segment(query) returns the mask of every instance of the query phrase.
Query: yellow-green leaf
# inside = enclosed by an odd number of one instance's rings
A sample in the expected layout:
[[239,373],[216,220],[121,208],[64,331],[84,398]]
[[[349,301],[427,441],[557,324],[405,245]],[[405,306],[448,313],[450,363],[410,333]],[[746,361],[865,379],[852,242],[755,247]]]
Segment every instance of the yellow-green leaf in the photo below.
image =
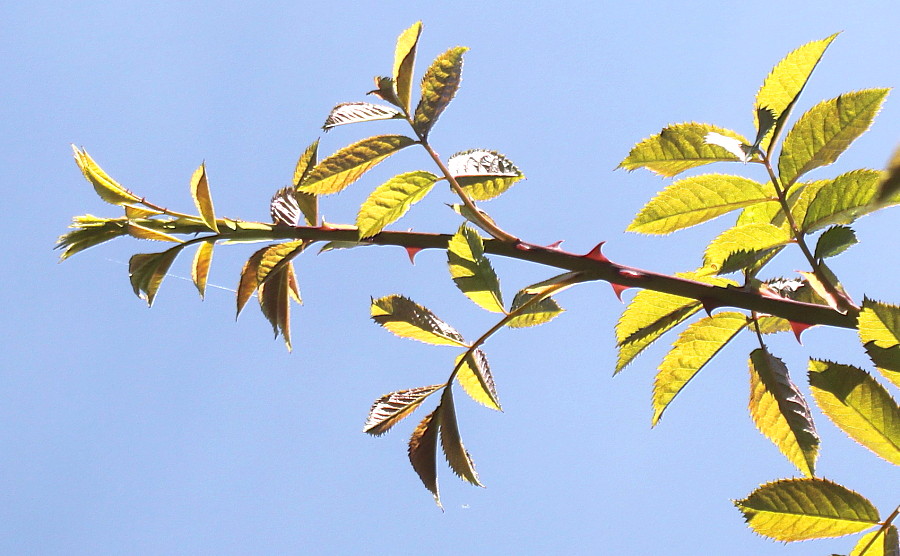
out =
[[[292,184],[295,191],[294,200],[297,206],[304,215],[307,225],[312,226],[318,226],[318,198],[314,194],[297,190],[300,184],[317,164],[317,158],[319,141],[317,138],[300,156],[295,167]],[[298,218],[295,225],[299,225],[300,222]]]
[[135,254],[129,260],[129,277],[135,294],[139,297],[146,300],[151,307],[163,279],[167,273],[171,265],[184,246],[181,244],[163,252],[148,254]]
[[[755,107],[768,109],[774,113],[776,121],[772,132],[766,135],[760,144],[762,150],[770,152],[769,146],[774,144],[778,137],[808,79],[827,48],[837,35],[836,33],[824,39],[810,42],[796,49],[783,58],[772,70],[757,93]],[[758,112],[754,112],[757,129],[759,128]]]
[[382,135],[368,138],[343,148],[323,160],[312,169],[300,183],[298,190],[302,192],[318,195],[325,195],[339,192],[351,184],[367,171],[389,156],[416,142],[409,137],[397,135]]
[[749,324],[746,315],[735,312],[721,312],[693,323],[681,334],[662,362],[655,380],[653,390],[653,409],[652,426],[656,425],[664,411],[675,397],[697,373],[740,331]]
[[852,142],[869,128],[890,89],[869,89],[840,95],[836,98],[824,101],[813,107],[800,118],[786,136],[779,159],[779,173],[782,182],[787,188],[799,177],[812,169],[833,163],[849,146]]
[[793,239],[785,229],[769,224],[748,224],[730,228],[726,230],[710,242],[704,254],[704,265],[702,271],[720,274],[727,274],[751,266],[767,255],[773,250],[788,243]]
[[317,157],[319,140],[317,139],[308,146],[300,156],[295,166],[292,183],[297,188],[305,179],[309,173],[317,164]]
[[245,263],[242,269],[236,294],[236,303],[237,307],[236,314],[237,318],[249,299],[257,289],[259,284],[258,271],[262,258],[265,253],[271,246],[267,246],[258,250],[251,255]]
[[100,218],[89,215],[74,217],[69,227],[73,230],[59,237],[54,248],[62,250],[60,262],[79,252],[118,237],[127,233],[127,219],[118,219]]
[[451,174],[456,178],[457,182],[476,201],[493,199],[506,191],[514,184],[524,178],[524,174],[509,160],[503,155],[495,151],[480,149],[474,149],[456,153],[448,159],[447,166]]
[[687,178],[673,182],[643,207],[628,227],[627,231],[648,234],[666,234],[704,222],[734,210],[771,200],[773,192],[766,185],[740,176],[716,174],[707,174]]
[[292,263],[288,262],[268,274],[268,280],[260,283],[258,289],[258,298],[261,310],[272,326],[276,337],[281,332],[288,350],[292,350],[290,327],[290,302],[292,298],[299,299]]
[[269,246],[263,253],[257,269],[257,283],[262,286],[271,274],[279,270],[304,250],[306,246],[306,240],[295,240]]
[[426,171],[414,171],[395,176],[376,188],[361,206],[356,219],[360,240],[380,233],[388,225],[398,220],[409,210],[411,206],[424,198],[431,190],[438,179],[436,175]]
[[76,162],[85,177],[93,186],[96,192],[104,201],[114,205],[123,205],[131,203],[139,203],[142,199],[126,189],[114,180],[98,165],[94,161],[88,154],[86,150],[78,148],[72,145]]
[[[472,353],[466,352],[456,358],[456,363],[459,367],[456,377],[460,384],[468,395],[477,402],[500,412],[501,408],[493,379],[486,356],[482,350],[476,348]],[[460,362],[463,357],[466,358]]]
[[894,151],[883,179],[881,183],[879,193],[877,197],[879,204],[890,201],[899,202],[898,195],[900,192],[900,147]]
[[354,123],[400,118],[404,115],[394,108],[365,102],[348,102],[336,105],[329,114],[323,126],[324,131],[328,131],[336,126]]
[[497,313],[504,313],[504,307],[498,278],[489,261],[484,255],[483,241],[476,231],[463,223],[448,244],[448,262],[450,273],[457,287],[470,299],[475,303],[486,310]]
[[[809,233],[833,224],[848,224],[863,216],[880,208],[875,200],[882,175],[880,171],[861,169],[843,174],[831,180],[816,183],[815,187],[801,197],[808,200],[808,205],[802,215],[802,228],[804,232]],[[799,213],[802,208],[798,207],[795,212]]]
[[437,505],[442,508],[440,501],[437,478],[437,441],[442,418],[442,406],[440,405],[422,420],[412,434],[408,446],[409,461],[426,488],[431,492]]
[[435,345],[444,345],[468,347],[463,338],[454,328],[440,319],[431,311],[403,296],[395,294],[372,300],[371,305],[371,316],[374,321],[399,337],[408,338]]
[[738,157],[722,146],[708,143],[706,138],[711,132],[735,139],[744,144],[748,143],[747,139],[733,131],[708,124],[690,122],[667,126],[658,134],[643,140],[634,146],[627,157],[617,166],[629,171],[643,167],[662,176],[671,177],[688,169],[719,161],[740,161]]
[[199,292],[201,299],[205,297],[205,293],[215,242],[211,241],[204,241],[199,244],[192,262],[192,279]]
[[814,476],[815,463],[818,452],[819,441],[809,408],[802,394],[790,378],[788,370],[781,359],[773,356],[765,349],[759,348],[751,352],[749,361],[750,377],[750,397],[749,408],[752,419],[762,434],[772,441],[787,459],[806,475],[810,477]]
[[441,114],[453,99],[460,85],[463,62],[463,54],[469,49],[465,47],[455,47],[448,50],[436,58],[426,72],[421,82],[421,97],[414,114],[414,128],[421,137],[426,137]]
[[858,328],[860,339],[871,359],[880,372],[900,389],[900,306],[880,302],[865,298],[858,319]]
[[472,460],[461,440],[456,415],[452,392],[452,388],[448,386],[444,391],[440,405],[442,414],[440,431],[442,448],[449,465],[455,474],[464,480],[476,486],[483,486],[480,482]]
[[883,526],[877,530],[867,533],[861,537],[852,551],[849,556],[900,556],[900,537],[896,526],[892,525],[886,527]]
[[818,238],[814,252],[815,259],[822,259],[834,257],[842,253],[852,246],[859,242],[854,231],[850,228],[846,226],[832,226],[823,232]]
[[844,536],[868,529],[879,522],[878,510],[868,500],[859,494],[833,482],[818,478],[785,479],[768,483],[758,488],[745,499],[733,502],[743,515],[749,527],[759,534],[777,540],[787,542]]
[[396,391],[381,397],[374,402],[370,410],[362,432],[376,436],[380,436],[384,434],[400,421],[417,409],[426,398],[446,385],[441,384],[414,388],[406,390]]
[[[552,297],[547,297],[540,294],[529,293],[529,287],[517,292],[512,302],[510,313],[515,315],[507,321],[506,326],[513,328],[524,328],[544,324],[552,320],[564,311]],[[530,301],[539,294],[543,298],[536,301]]]
[[130,221],[126,225],[127,233],[133,237],[140,239],[178,243],[182,243],[183,240],[171,235],[153,228],[140,225]]
[[409,114],[410,108],[410,99],[414,65],[417,44],[422,28],[422,24],[420,20],[401,33],[397,41],[392,74],[398,99],[403,110]]
[[208,183],[208,180],[205,168],[205,163],[202,163],[198,169],[193,173],[190,184],[190,190],[192,198],[204,224],[214,232],[218,233],[215,214]]
[[865,371],[857,367],[819,360],[811,359],[809,369],[809,381],[812,393],[822,412],[850,437],[876,454],[895,465],[900,465],[900,407],[883,386]]

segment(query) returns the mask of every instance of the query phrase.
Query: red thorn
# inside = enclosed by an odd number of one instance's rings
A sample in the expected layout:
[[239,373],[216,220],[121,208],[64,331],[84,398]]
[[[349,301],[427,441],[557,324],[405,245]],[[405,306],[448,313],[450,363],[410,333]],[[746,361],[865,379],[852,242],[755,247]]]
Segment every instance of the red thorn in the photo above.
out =
[[415,256],[424,248],[416,247],[404,247],[407,253],[411,264],[415,265]]
[[585,258],[598,261],[605,262],[610,262],[609,259],[602,254],[602,247],[605,243],[605,241],[599,243],[589,252],[583,256]]
[[708,316],[712,316],[712,311],[717,308],[721,307],[723,304],[719,300],[711,298],[701,298],[700,300],[703,307]]
[[553,249],[559,249],[564,240],[559,240],[547,246],[548,248]]
[[624,303],[622,296],[622,292],[632,287],[624,285],[619,284],[611,283],[610,284],[615,294],[619,301]]
[[809,328],[811,328],[813,325],[805,323],[793,321],[789,321],[792,330],[798,342],[802,345],[801,336],[802,332]]

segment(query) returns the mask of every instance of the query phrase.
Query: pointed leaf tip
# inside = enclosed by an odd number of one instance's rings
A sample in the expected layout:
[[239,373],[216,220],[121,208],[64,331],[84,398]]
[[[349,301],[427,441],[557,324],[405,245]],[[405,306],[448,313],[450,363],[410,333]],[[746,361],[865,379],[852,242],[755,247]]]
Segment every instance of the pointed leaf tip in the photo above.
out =
[[209,188],[207,175],[205,167],[205,163],[202,163],[193,174],[190,183],[190,190],[192,198],[204,224],[212,231],[218,233],[218,229],[212,200]]

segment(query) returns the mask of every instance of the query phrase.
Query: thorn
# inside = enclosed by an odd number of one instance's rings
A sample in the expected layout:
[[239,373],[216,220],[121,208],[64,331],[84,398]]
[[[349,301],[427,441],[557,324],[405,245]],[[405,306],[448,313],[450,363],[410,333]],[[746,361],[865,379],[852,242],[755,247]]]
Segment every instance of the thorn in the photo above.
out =
[[802,344],[801,336],[802,332],[809,328],[810,328],[814,325],[793,321],[789,321],[792,330],[799,344],[803,345]]
[[605,262],[610,262],[609,259],[602,254],[602,247],[605,243],[605,241],[602,241],[595,246],[592,250],[583,256],[585,258],[598,261]]
[[703,307],[708,316],[712,316],[712,311],[717,308],[721,307],[723,304],[719,300],[711,298],[701,298],[700,300]]
[[552,249],[560,249],[561,244],[565,241],[563,240],[560,240],[548,245],[547,248]]
[[624,285],[619,284],[611,283],[610,284],[615,294],[619,301],[624,303],[622,296],[622,292],[632,287]]
[[416,247],[404,247],[407,253],[411,264],[415,265],[415,256],[424,248]]

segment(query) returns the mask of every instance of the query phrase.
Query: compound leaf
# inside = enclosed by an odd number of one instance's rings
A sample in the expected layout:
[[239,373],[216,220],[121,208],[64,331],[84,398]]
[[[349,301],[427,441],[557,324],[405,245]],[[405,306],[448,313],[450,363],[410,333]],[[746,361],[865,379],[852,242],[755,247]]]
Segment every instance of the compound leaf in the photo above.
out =
[[300,183],[298,190],[302,192],[321,195],[337,193],[356,181],[361,175],[389,156],[406,147],[415,143],[414,139],[399,135],[382,135],[368,138],[343,148],[323,160],[312,169]]
[[471,352],[467,352],[457,357],[456,364],[459,368],[456,377],[460,384],[468,395],[477,402],[497,411],[501,410],[493,378],[484,352],[478,348]]
[[823,413],[850,437],[876,454],[895,465],[900,465],[900,408],[884,387],[865,371],[857,367],[812,359],[809,366],[809,380],[812,393]]
[[787,542],[843,536],[863,531],[878,523],[879,517],[877,510],[867,499],[855,492],[828,480],[819,478],[804,478],[779,480],[762,485],[744,499],[733,502],[743,515],[749,527],[759,534],[777,540]]
[[724,274],[745,268],[754,264],[777,248],[786,244],[792,239],[788,231],[783,228],[777,227],[771,224],[758,223],[732,227],[722,233],[710,242],[704,254],[703,271],[720,274]]
[[814,476],[815,464],[818,452],[819,440],[809,407],[800,391],[790,378],[788,370],[781,359],[773,356],[765,349],[758,348],[751,352],[749,364],[750,372],[750,414],[759,431],[775,444],[788,460],[809,477]]
[[497,313],[505,313],[504,309],[499,280],[489,261],[484,255],[483,240],[476,231],[464,223],[448,243],[448,266],[454,282],[461,291],[475,303],[486,310]]
[[420,137],[426,137],[441,114],[453,99],[460,85],[463,61],[463,54],[469,49],[465,47],[455,47],[448,50],[436,58],[426,72],[421,82],[421,97],[414,114],[414,128]]
[[687,178],[673,182],[643,207],[628,227],[627,231],[649,234],[666,234],[704,222],[734,210],[771,200],[773,195],[768,186],[740,176],[715,174],[707,174]]
[[377,299],[373,299],[371,303],[371,316],[374,321],[398,336],[408,338],[435,345],[446,345],[468,347],[463,338],[455,329],[437,317],[434,313],[403,296],[394,294]]
[[374,436],[379,436],[384,434],[400,421],[417,409],[426,398],[445,385],[433,385],[404,390],[396,391],[381,397],[374,402],[369,412],[363,431]]
[[452,388],[448,387],[444,391],[440,405],[442,413],[440,432],[443,451],[449,465],[456,475],[475,486],[483,486],[480,482],[472,460],[469,454],[462,443],[457,420],[452,392]]
[[411,206],[425,197],[431,190],[438,179],[437,175],[424,171],[415,171],[395,176],[375,189],[361,206],[356,221],[361,239],[373,236],[380,232],[388,225],[398,220],[409,210]]
[[744,144],[748,143],[747,139],[733,131],[708,124],[690,122],[667,126],[658,134],[643,140],[634,146],[627,157],[617,166],[629,171],[642,167],[666,177],[672,177],[688,169],[719,161],[739,161],[740,158],[722,146],[708,143],[707,136],[712,133],[735,139]]
[[653,388],[653,409],[652,426],[656,425],[664,411],[675,397],[697,373],[740,331],[749,323],[745,315],[735,312],[721,312],[693,323],[681,334],[661,363]]
[[219,231],[217,226],[213,203],[211,198],[205,166],[203,162],[193,174],[190,183],[190,190],[192,198],[204,224],[211,230],[217,233]]
[[122,205],[134,203],[139,203],[143,200],[119,184],[114,180],[98,165],[94,161],[88,154],[86,150],[78,148],[72,145],[76,162],[85,177],[93,186],[96,192],[101,199],[108,203],[115,205]]

